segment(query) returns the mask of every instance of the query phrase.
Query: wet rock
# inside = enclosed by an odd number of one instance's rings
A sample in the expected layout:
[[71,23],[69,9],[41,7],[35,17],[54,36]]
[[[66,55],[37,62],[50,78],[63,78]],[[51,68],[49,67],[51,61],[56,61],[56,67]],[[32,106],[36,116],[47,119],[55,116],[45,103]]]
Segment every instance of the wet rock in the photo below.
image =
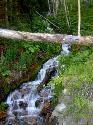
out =
[[25,116],[24,122],[25,120],[26,125],[38,125],[37,122],[37,118],[33,116],[29,117],[30,116],[26,117]]
[[25,108],[28,106],[27,102],[20,101],[19,104],[20,108],[26,109]]
[[12,100],[17,100],[18,98],[18,94],[14,94]]
[[19,125],[19,124],[15,118],[10,118],[7,123],[6,125]]
[[26,88],[24,89],[20,89],[20,91],[23,97],[25,94],[28,94],[30,90],[30,88]]
[[36,100],[35,105],[35,107],[39,107],[41,102],[41,100]]
[[50,102],[45,102],[41,112],[40,113],[41,116],[46,116],[48,114],[46,113],[50,113],[51,107],[51,106]]
[[41,83],[37,88],[38,93],[43,89],[43,85]]
[[14,111],[13,111],[13,113],[17,118],[18,112]]
[[40,84],[37,88],[38,93],[39,92],[43,89],[43,85],[47,86],[47,84],[51,78],[51,77],[55,76],[56,70],[56,68],[54,67],[51,68],[51,66],[46,72],[45,76],[41,83]]

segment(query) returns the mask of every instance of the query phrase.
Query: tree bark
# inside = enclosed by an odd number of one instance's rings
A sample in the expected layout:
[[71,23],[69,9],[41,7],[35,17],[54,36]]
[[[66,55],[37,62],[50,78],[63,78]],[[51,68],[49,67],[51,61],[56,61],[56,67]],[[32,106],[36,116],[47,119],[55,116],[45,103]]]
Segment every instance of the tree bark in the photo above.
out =
[[67,22],[68,29],[70,29],[70,24],[68,16],[69,16],[68,13],[67,9],[66,0],[64,0],[64,6],[66,18],[66,22]]
[[80,32],[81,22],[81,13],[80,4],[80,0],[78,0],[78,36],[80,37],[81,36]]
[[22,40],[31,41],[41,41],[45,42],[44,41],[56,43],[56,42],[61,43],[71,43],[80,41],[78,42],[81,43],[85,43],[83,44],[89,43],[93,43],[93,37],[91,36],[84,36],[80,37],[72,35],[60,34],[55,34],[41,33],[36,33],[24,32],[11,30],[5,29],[0,29],[0,36],[1,38],[14,39]]
[[8,27],[9,24],[8,19],[8,2],[9,1],[5,0],[6,4],[5,9],[6,13],[5,14],[6,23],[6,27]]

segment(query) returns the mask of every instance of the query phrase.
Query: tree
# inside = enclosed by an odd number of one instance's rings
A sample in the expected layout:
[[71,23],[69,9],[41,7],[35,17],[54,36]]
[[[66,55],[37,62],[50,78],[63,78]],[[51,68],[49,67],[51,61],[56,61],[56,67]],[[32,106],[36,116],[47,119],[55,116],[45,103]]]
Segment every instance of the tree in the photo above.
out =
[[81,15],[80,4],[80,0],[78,0],[78,36],[80,37],[81,36],[80,32],[81,22]]
[[5,14],[6,26],[7,28],[9,24],[8,19],[8,2],[9,1],[5,0],[5,6],[6,4],[5,9],[6,13]]
[[68,11],[67,7],[66,0],[64,0],[64,6],[66,18],[66,22],[67,22],[68,29],[70,29],[70,24],[68,16]]

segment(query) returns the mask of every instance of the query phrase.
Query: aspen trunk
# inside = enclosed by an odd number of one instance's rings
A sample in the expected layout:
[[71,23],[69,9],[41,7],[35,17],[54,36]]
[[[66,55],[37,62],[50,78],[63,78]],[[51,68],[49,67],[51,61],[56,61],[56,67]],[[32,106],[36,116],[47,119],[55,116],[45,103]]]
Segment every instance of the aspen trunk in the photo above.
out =
[[67,26],[68,24],[68,29],[70,29],[70,24],[68,16],[68,12],[66,2],[66,0],[64,0],[64,6],[66,18]]
[[50,0],[48,0],[48,2],[49,14],[51,14],[51,9]]
[[80,0],[78,0],[78,36],[80,37],[81,36],[80,31],[81,19],[81,15],[80,4]]

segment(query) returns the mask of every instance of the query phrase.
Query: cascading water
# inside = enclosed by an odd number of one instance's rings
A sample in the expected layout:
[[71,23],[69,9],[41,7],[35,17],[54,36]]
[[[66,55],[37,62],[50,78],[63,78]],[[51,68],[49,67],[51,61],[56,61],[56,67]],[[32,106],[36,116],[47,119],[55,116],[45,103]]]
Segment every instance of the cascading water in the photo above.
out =
[[[57,71],[54,69],[57,69],[58,65],[57,57],[50,59],[44,64],[42,68],[38,74],[38,75],[35,81],[28,82],[23,84],[18,90],[16,90],[9,95],[6,102],[9,106],[9,108],[7,112],[8,116],[6,120],[6,124],[4,125],[44,125],[44,120],[42,116],[40,116],[40,112],[42,111],[44,104],[46,101],[50,101],[50,100],[53,96],[52,90],[51,87],[47,87],[43,88],[39,93],[38,90],[37,91],[39,85],[43,85],[45,81],[46,77],[47,79],[47,74],[51,74],[53,70],[54,71]],[[68,44],[64,44],[62,47],[63,51],[62,54],[67,54],[69,53],[68,46],[69,48]],[[57,75],[57,72],[55,72],[50,76],[52,77]]]

